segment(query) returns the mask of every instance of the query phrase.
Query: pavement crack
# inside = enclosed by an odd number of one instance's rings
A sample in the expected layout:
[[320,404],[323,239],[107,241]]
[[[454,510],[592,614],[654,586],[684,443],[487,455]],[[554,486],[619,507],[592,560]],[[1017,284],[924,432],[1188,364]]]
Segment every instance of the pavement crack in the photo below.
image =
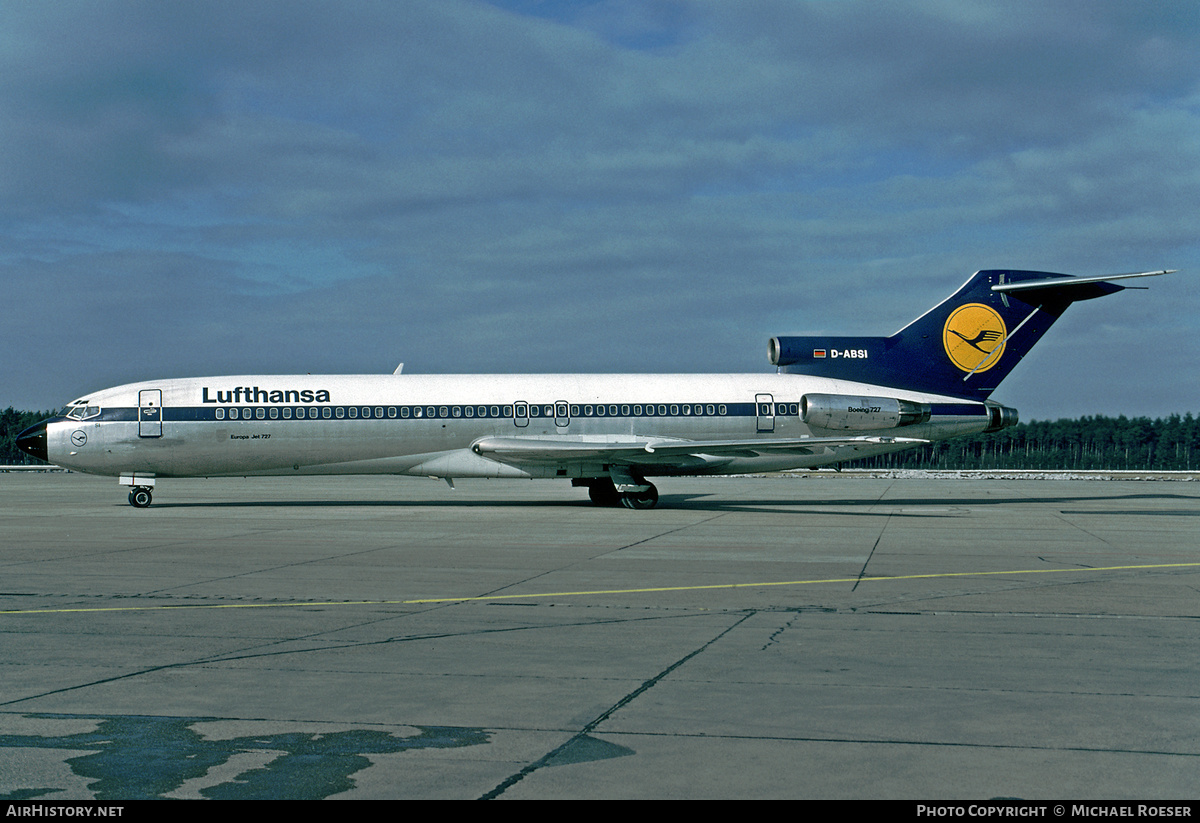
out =
[[[888,511],[883,525],[866,558],[854,584],[851,589],[852,592],[856,591],[859,584],[866,575],[868,567],[874,554],[887,530],[889,524],[893,513]],[[894,484],[894,479],[884,490],[879,496],[871,508],[873,509],[888,493]]]
[[758,610],[751,610],[742,615],[742,617],[694,650],[680,658],[622,698],[587,724],[568,740],[534,762],[529,764],[480,797],[480,799],[488,800],[495,799],[529,775],[542,768],[553,763],[562,752],[584,740],[602,723],[660,682],[664,678],[703,652],[756,614]]

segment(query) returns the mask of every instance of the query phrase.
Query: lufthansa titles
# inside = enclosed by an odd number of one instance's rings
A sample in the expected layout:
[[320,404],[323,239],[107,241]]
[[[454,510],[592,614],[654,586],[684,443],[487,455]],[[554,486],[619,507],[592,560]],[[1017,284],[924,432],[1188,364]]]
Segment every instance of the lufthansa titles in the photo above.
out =
[[216,390],[214,397],[207,386],[202,388],[202,403],[243,403],[330,403],[330,394],[328,390],[296,389],[281,390],[277,389],[268,390],[255,387],[236,387],[228,391]]

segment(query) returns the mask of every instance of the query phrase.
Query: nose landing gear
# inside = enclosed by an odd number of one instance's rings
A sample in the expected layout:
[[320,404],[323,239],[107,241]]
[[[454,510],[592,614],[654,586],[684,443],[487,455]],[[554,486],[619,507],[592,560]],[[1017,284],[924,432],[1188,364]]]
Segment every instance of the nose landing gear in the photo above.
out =
[[135,508],[146,508],[151,505],[153,488],[155,484],[155,474],[143,473],[126,472],[121,474],[118,481],[121,485],[131,487],[128,497],[128,503]]

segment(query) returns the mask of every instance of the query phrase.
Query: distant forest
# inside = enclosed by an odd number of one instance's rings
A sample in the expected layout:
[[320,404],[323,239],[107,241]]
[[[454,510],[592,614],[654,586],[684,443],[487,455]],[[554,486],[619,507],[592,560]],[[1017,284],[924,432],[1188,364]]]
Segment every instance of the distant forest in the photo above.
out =
[[35,460],[17,449],[15,442],[17,435],[26,428],[38,422],[51,416],[53,412],[48,411],[40,412],[28,412],[16,411],[11,406],[0,413],[0,465],[27,465],[44,463],[44,461]]
[[991,434],[972,435],[939,442],[901,452],[845,462],[845,468],[947,469],[1120,470],[1200,470],[1200,419],[1189,413],[1183,416],[1174,414],[1165,419],[1090,416],[1052,421],[1031,421]]
[[[1190,413],[1161,419],[1093,416],[1023,423],[997,433],[966,436],[900,452],[843,463],[848,468],[955,469],[1112,470],[1200,470],[1200,419]],[[49,416],[52,412],[19,412],[10,407],[0,413],[0,465],[40,463],[17,450],[15,436],[25,428]]]

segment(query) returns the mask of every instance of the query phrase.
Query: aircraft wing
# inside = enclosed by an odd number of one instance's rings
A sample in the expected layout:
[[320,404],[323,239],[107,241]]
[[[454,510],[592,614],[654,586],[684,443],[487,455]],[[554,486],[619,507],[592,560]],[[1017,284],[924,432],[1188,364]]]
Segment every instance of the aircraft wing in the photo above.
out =
[[698,456],[753,457],[766,454],[814,454],[826,448],[851,445],[888,444],[916,445],[930,442],[922,439],[885,436],[809,437],[793,438],[761,438],[738,440],[693,440],[653,438],[596,439],[558,437],[485,437],[475,442],[471,448],[477,454],[503,462],[552,463],[575,460],[587,460],[639,465],[676,463],[681,457]]

